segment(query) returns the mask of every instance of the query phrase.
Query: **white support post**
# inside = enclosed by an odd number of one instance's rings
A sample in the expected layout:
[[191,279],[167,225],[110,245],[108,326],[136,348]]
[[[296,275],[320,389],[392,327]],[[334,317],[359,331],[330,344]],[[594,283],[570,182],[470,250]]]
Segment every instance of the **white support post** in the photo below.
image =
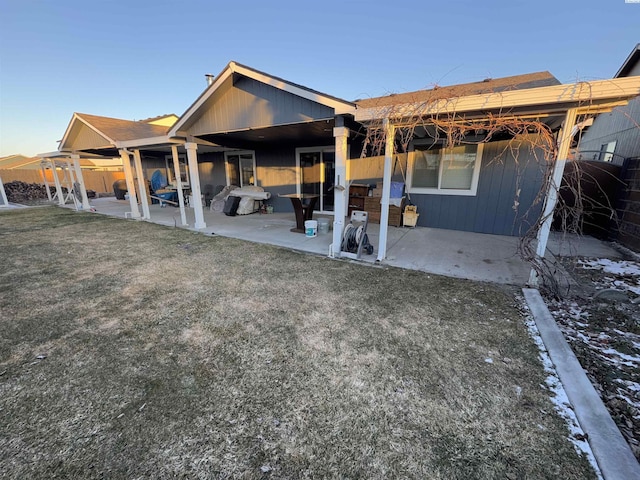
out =
[[52,196],[50,190],[50,185],[47,179],[46,173],[46,169],[43,162],[42,164],[41,162],[41,172],[46,190],[47,195],[50,202],[52,201]]
[[[561,184],[564,170],[569,153],[570,146],[572,138],[572,132],[576,122],[577,113],[577,109],[569,109],[566,114],[563,126],[560,132],[559,138],[557,155],[552,176],[549,181],[542,216],[543,222],[537,234],[537,239],[536,258],[540,259],[544,258],[545,252],[553,218],[553,213],[557,202],[558,194]],[[533,287],[538,286],[539,280],[536,270],[532,269],[530,273],[529,285]]]
[[78,185],[79,183],[82,202],[82,208],[87,211],[91,210],[91,206],[88,197],[80,164],[80,156],[77,154],[72,154],[71,157],[72,158],[77,181]]
[[348,192],[349,180],[347,176],[348,151],[347,144],[349,133],[349,128],[342,126],[336,126],[333,131],[335,142],[335,174],[334,197],[334,212],[333,235],[333,242],[329,254],[339,259],[341,252],[341,245],[348,203]]
[[383,119],[383,127],[385,134],[385,153],[383,175],[383,185],[381,201],[381,213],[380,224],[379,243],[377,261],[380,262],[386,258],[389,209],[389,205],[392,170],[392,162],[394,151],[395,129],[394,125],[390,122],[388,118]]
[[178,197],[181,220],[183,226],[188,226],[186,216],[183,187],[182,185],[180,169],[179,159],[177,146],[173,145],[171,148],[173,161],[174,171],[174,176],[176,180],[176,186]]
[[147,192],[147,185],[145,180],[141,162],[141,158],[139,149],[136,149],[133,151],[135,168],[138,182],[138,190],[140,197],[140,202],[142,206],[143,216],[144,219],[150,219],[150,212],[148,199]]
[[0,199],[2,202],[0,205],[0,207],[8,207],[9,203],[7,198],[6,193],[2,179],[0,177]]
[[58,201],[58,205],[64,205],[65,203],[62,192],[60,181],[58,174],[55,160],[51,159],[50,161],[52,170],[53,177],[56,188],[56,194]]
[[131,217],[135,219],[139,219],[141,217],[136,197],[134,180],[133,173],[131,166],[130,155],[125,149],[121,149],[120,153],[123,164],[129,199],[131,210]]
[[184,145],[186,150],[188,162],[191,188],[195,218],[195,223],[194,228],[198,229],[202,229],[206,228],[206,224],[204,220],[204,215],[201,197],[202,197],[199,176],[197,157],[197,144],[192,142],[188,142]]
[[65,203],[71,198],[74,204],[74,206],[78,211],[78,200],[75,194],[74,187],[75,180],[73,171],[71,165],[71,161],[68,157],[65,162],[67,167],[63,170],[64,172],[64,178],[67,185],[67,194],[65,198]]

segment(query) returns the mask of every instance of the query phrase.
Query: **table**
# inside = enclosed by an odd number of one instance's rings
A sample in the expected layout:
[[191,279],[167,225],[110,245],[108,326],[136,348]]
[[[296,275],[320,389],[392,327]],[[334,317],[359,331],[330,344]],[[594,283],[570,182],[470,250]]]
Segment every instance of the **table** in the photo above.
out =
[[305,193],[301,194],[288,194],[278,195],[281,197],[290,199],[294,209],[296,220],[296,228],[291,229],[292,232],[301,233],[305,233],[305,228],[304,224],[306,220],[311,220],[316,203],[319,196],[318,194],[308,194]]

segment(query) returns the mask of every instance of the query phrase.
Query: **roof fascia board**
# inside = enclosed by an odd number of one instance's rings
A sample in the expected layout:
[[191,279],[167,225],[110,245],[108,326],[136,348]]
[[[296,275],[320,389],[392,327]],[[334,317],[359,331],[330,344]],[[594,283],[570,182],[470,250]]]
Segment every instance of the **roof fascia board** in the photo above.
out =
[[108,140],[111,145],[115,145],[115,141],[95,127],[90,123],[74,112],[72,119],[63,138],[60,143],[60,151],[65,150],[64,147],[66,141],[71,132],[75,121],[78,120],[98,134]]
[[334,109],[336,115],[343,114],[353,114],[355,111],[355,105],[350,103],[340,101],[322,94],[308,90],[279,79],[273,77],[266,74],[260,73],[232,62],[231,67],[233,71],[276,88],[326,106]]
[[122,148],[129,148],[150,146],[154,146],[168,144],[181,144],[185,141],[176,138],[172,138],[168,135],[163,136],[151,137],[131,140],[115,142],[115,147],[119,149]]
[[302,88],[287,82],[239,65],[234,62],[230,62],[220,75],[214,79],[214,81],[180,118],[171,128],[168,134],[170,136],[174,136],[178,135],[184,125],[207,101],[214,93],[233,73],[237,73],[247,77],[287,92],[329,107],[334,109],[336,115],[343,114],[355,114],[355,105],[347,102],[342,102],[333,98]]
[[621,66],[614,76],[614,78],[621,78],[620,75],[623,75],[627,70],[631,70],[633,66],[632,63],[636,61],[640,58],[640,43],[635,46],[635,47]]
[[555,104],[566,104],[579,107],[583,111],[590,113],[598,108],[598,104],[624,102],[640,94],[640,77],[625,77],[625,78],[542,87],[537,88],[476,95],[437,100],[433,102],[426,101],[415,104],[395,105],[357,109],[355,116],[356,121],[367,121],[378,120],[387,116],[395,118],[409,117],[419,115],[432,115],[493,110],[506,110],[519,107],[536,107],[541,113],[545,113],[545,107],[553,109]]
[[214,80],[214,81],[187,110],[170,129],[168,133],[169,137],[179,136],[178,133],[183,126],[206,102],[223,83],[231,76],[233,72],[230,63]]

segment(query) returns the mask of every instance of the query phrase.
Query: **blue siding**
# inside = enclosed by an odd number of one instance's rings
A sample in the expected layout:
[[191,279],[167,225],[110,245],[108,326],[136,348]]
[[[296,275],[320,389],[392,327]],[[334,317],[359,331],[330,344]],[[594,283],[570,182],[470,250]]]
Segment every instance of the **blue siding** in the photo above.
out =
[[[522,148],[517,163],[513,156],[507,152],[498,160],[493,160],[502,152],[507,143],[503,141],[486,144],[484,148],[477,192],[477,196],[465,196],[422,194],[411,194],[411,202],[418,206],[419,217],[417,225],[421,226],[502,235],[519,235],[525,232],[540,212],[540,205],[535,206],[532,211],[528,212],[541,187],[542,177],[542,169],[528,148]],[[517,212],[513,208],[517,187],[521,188],[520,203]],[[519,175],[527,180],[518,185],[517,180]]]
[[294,123],[309,122],[320,119],[334,118],[334,109],[246,77],[240,76],[234,78],[234,83],[230,88],[222,89],[220,94],[188,129],[188,133],[192,135],[203,135]]

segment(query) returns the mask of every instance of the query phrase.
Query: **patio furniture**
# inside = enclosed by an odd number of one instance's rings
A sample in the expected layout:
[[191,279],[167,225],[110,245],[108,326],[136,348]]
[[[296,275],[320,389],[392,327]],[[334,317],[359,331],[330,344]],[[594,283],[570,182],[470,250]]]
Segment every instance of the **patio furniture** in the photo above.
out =
[[290,199],[294,209],[296,221],[296,227],[290,230],[293,232],[298,233],[305,233],[304,221],[312,219],[314,208],[319,196],[318,194],[302,194],[288,194],[278,195],[281,197]]

